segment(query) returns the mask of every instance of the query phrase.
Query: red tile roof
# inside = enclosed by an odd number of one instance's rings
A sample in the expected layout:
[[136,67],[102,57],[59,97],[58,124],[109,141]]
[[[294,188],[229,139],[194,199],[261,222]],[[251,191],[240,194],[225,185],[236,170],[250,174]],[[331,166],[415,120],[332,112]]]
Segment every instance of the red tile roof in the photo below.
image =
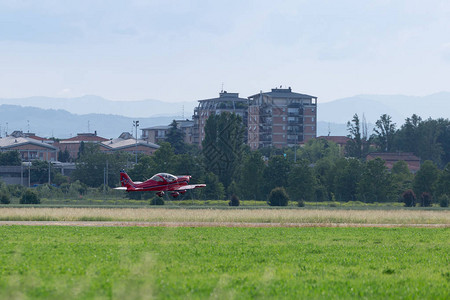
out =
[[67,139],[62,140],[62,141],[67,142],[82,142],[80,141],[89,142],[100,142],[107,141],[108,139],[98,136],[92,133],[78,133],[77,136]]
[[323,139],[329,141],[331,141],[337,144],[345,145],[350,138],[349,138],[345,136],[320,136],[316,138],[319,139]]
[[412,153],[408,152],[371,152],[366,157],[367,160],[372,160],[378,158],[385,160],[385,164],[390,170],[393,166],[393,164],[399,161],[404,161],[407,163],[409,170],[415,172],[420,169],[420,159]]

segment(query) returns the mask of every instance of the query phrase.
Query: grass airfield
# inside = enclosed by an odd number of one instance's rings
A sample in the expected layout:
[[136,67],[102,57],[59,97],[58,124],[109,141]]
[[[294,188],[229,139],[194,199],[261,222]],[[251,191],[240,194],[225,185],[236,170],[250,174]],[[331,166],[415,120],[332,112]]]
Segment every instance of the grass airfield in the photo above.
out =
[[[387,298],[450,299],[450,210],[338,210],[298,209],[178,209],[151,208],[143,209],[81,208],[2,208],[0,210],[0,221],[94,221],[161,222],[181,225],[185,222],[205,223],[207,227],[135,227],[21,226],[0,226],[0,299],[271,299],[337,299],[360,298],[376,299]],[[315,227],[282,228],[216,227],[206,222],[244,224],[260,223],[281,225],[308,223]],[[353,224],[370,227],[329,228],[327,224],[342,226]],[[370,225],[385,225],[402,226],[398,228],[377,228]],[[431,228],[417,228],[427,223]]]

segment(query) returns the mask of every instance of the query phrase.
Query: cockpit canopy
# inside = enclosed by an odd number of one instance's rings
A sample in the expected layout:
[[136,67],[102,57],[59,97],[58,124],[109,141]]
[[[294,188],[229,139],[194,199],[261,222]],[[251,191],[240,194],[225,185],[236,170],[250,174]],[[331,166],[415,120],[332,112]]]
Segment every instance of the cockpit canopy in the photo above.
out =
[[151,180],[161,182],[165,181],[164,180],[168,182],[172,182],[177,180],[177,177],[168,173],[157,173],[159,174],[155,174],[152,178],[151,176]]

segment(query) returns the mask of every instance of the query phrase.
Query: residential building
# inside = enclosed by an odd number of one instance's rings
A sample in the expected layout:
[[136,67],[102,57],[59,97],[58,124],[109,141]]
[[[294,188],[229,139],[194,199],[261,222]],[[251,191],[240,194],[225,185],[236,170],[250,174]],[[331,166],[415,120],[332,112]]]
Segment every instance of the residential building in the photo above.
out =
[[390,171],[394,164],[399,161],[405,161],[408,166],[408,168],[411,172],[416,173],[420,168],[420,159],[412,153],[408,152],[373,152],[366,155],[366,160],[372,160],[377,158],[381,158],[385,161],[385,165]]
[[280,87],[265,93],[261,92],[249,97],[248,116],[248,143],[250,148],[254,150],[265,147],[271,147],[282,148],[288,146],[293,146],[301,142],[305,142],[316,137],[317,127],[317,97],[293,92],[290,87],[286,89]]
[[11,135],[4,138],[0,138],[0,151],[18,151],[22,160],[28,162],[34,160],[57,161],[58,148],[43,141],[38,141],[38,140],[26,137],[15,137]]
[[[152,126],[154,127],[143,128],[141,138],[152,143],[158,143],[166,140],[167,134],[171,126]],[[193,144],[193,132],[194,122],[191,120],[185,119],[187,120],[176,120],[177,126],[184,134],[184,142],[188,144]]]
[[248,99],[240,98],[238,93],[229,93],[225,91],[222,91],[217,98],[198,100],[199,104],[194,110],[193,121],[194,122],[193,129],[193,143],[200,146],[205,136],[204,129],[207,120],[210,115],[218,114],[225,112],[234,113],[242,117],[243,123],[245,127],[247,126],[248,104]]
[[80,148],[81,142],[86,143],[99,144],[105,141],[109,141],[108,139],[98,136],[96,131],[93,133],[78,133],[77,136],[67,139],[61,140],[58,144],[59,149],[63,152],[67,149],[72,159],[77,159]]
[[156,144],[164,140],[165,142],[168,131],[170,128],[170,126],[151,126],[153,127],[149,127],[141,129],[142,132],[141,137],[142,139],[152,143]]
[[100,150],[106,152],[110,152],[121,151],[128,152],[133,154],[140,153],[148,155],[152,155],[160,146],[150,142],[147,140],[140,139],[136,140],[130,133],[124,132],[118,138],[105,141],[100,143]]

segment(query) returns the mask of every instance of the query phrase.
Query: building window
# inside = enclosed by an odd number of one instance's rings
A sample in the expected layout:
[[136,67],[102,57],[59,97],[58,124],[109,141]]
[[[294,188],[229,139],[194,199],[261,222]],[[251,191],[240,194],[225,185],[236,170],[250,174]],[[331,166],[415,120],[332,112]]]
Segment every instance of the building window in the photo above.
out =
[[314,117],[312,117],[312,122],[314,122]]
[[286,117],[283,116],[283,121],[286,121]]
[[286,129],[284,125],[283,128],[284,131]]

